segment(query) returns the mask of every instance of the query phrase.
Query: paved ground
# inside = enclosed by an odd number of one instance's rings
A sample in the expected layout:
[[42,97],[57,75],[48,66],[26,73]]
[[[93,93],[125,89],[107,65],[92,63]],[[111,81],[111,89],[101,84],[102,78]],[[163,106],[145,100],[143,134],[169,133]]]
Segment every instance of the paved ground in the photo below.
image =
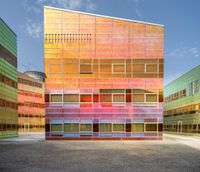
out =
[[18,138],[0,140],[0,172],[9,171],[16,172],[14,171],[25,172],[38,172],[68,171],[72,172],[74,171],[89,172],[121,172],[125,171],[130,172],[136,171],[153,172],[200,172],[200,137],[190,136],[180,136],[165,134],[164,141],[44,141],[43,134],[35,133],[37,134],[22,135]]

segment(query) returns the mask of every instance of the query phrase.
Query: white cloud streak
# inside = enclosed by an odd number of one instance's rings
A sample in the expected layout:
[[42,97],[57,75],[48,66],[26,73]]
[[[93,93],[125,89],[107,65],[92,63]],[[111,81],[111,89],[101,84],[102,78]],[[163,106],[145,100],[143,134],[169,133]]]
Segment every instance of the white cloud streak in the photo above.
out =
[[34,38],[41,38],[41,37],[43,33],[43,27],[42,23],[37,22],[33,22],[31,19],[27,19],[27,22],[23,25],[21,27],[24,31],[26,35],[31,37]]
[[189,47],[191,48],[185,47],[181,47],[183,48],[178,48],[174,49],[171,51],[167,53],[166,54],[167,59],[168,57],[171,58],[189,58],[193,57],[196,58],[200,56],[200,52],[198,48],[196,47]]

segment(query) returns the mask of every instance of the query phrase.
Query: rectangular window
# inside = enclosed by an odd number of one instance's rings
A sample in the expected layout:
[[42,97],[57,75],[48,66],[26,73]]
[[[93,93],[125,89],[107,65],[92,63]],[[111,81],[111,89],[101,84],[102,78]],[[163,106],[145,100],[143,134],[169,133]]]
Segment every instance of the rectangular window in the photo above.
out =
[[144,73],[145,71],[145,65],[143,64],[134,64],[133,67],[133,72],[136,73]]
[[131,123],[126,123],[126,132],[131,132]]
[[79,95],[77,94],[64,94],[64,102],[79,102]]
[[51,102],[62,102],[62,94],[53,94],[55,95],[51,95]]
[[100,102],[112,102],[112,94],[101,94],[100,97]]
[[150,102],[148,103],[154,102],[158,102],[158,98],[157,94],[146,94],[146,102]]
[[93,132],[99,132],[99,124],[97,123],[93,123]]
[[62,124],[52,124],[51,127],[51,131],[62,131]]
[[90,94],[84,94],[80,95],[80,102],[92,102],[92,95]]
[[79,124],[77,123],[65,123],[64,126],[64,132],[79,132]]
[[144,94],[132,94],[132,102],[142,102],[140,103],[144,102]]
[[100,124],[100,132],[112,132],[112,124],[110,123],[104,123]]
[[132,124],[131,125],[131,131],[134,132],[144,132],[144,124],[142,123],[134,123]]
[[120,103],[120,102],[124,102],[125,101],[125,97],[124,94],[113,94],[113,102]]
[[50,64],[50,73],[62,73],[62,65],[60,64]]
[[83,132],[91,132],[92,130],[92,124],[80,124],[80,131]]
[[146,131],[157,131],[157,124],[146,124]]
[[157,73],[158,71],[158,65],[156,64],[146,64],[146,73]]
[[90,64],[80,64],[80,74],[92,74],[92,65]]
[[118,63],[114,64],[116,63],[112,64],[112,73],[125,73],[125,65],[122,63],[116,64]]
[[124,132],[124,124],[113,124],[113,132]]

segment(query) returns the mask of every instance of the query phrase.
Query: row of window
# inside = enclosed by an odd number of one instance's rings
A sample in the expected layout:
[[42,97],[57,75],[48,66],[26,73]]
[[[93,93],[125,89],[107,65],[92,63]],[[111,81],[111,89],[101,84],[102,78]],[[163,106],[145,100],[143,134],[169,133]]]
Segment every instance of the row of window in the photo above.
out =
[[165,98],[165,102],[169,102],[180,99],[181,98],[186,96],[186,89],[184,89],[182,90],[177,92],[170,95],[166,97]]
[[23,102],[19,102],[18,105],[19,106],[24,106],[31,107],[40,108],[44,108],[44,104],[39,103],[27,102],[21,103]]
[[104,93],[100,94],[54,94],[50,95],[46,94],[45,97],[45,102],[50,102],[55,103],[60,102],[69,103],[90,102],[90,103],[94,102],[96,103],[97,102],[106,103],[104,102],[113,103],[123,103],[127,102],[142,103],[153,103],[162,102],[162,94],[154,93],[126,93],[128,94],[120,93]]
[[[40,125],[34,124],[36,125],[30,124],[28,125],[28,129],[35,128],[44,128],[45,126],[44,125]],[[18,128],[21,129],[27,129],[27,126],[26,126],[22,124],[18,124]]]
[[34,92],[27,91],[21,90],[19,88],[18,93],[20,95],[21,95],[33,97],[42,98],[43,97],[42,94]]
[[14,81],[8,77],[0,73],[0,82],[1,82],[7,85],[16,89],[17,89],[17,83],[18,82]]
[[164,125],[164,130],[167,131],[178,132],[193,133],[200,133],[200,124],[183,124],[181,125],[174,124],[170,125]]
[[86,74],[103,73],[122,74],[130,73],[139,74],[154,74],[163,73],[163,64],[155,63],[134,64],[131,67],[131,64],[120,63],[104,64],[99,64],[101,65],[88,63],[72,64],[65,63],[63,64],[50,64],[48,69],[47,67],[48,74],[49,73],[57,73],[55,74],[62,73],[73,73]]
[[18,125],[16,124],[4,123],[0,123],[0,131],[17,131],[17,129]]
[[32,86],[35,87],[42,88],[42,84],[37,82],[31,81],[26,79],[18,78],[18,83],[22,83],[21,84]]
[[13,102],[3,99],[0,98],[0,107],[7,108],[16,109],[17,111],[18,107],[18,106],[16,102]]
[[[112,132],[153,132],[162,131],[162,124],[152,123],[125,123],[127,124],[121,123],[98,123],[89,124],[75,123],[66,123],[62,124],[51,124],[50,126],[50,130],[48,131],[54,132],[64,132],[69,133],[88,132],[103,132],[101,133]],[[47,129],[48,130],[48,126]]]
[[77,33],[79,34],[45,34],[45,43],[76,43],[91,42],[92,38],[92,34],[81,34]]
[[6,61],[10,64],[14,66],[16,69],[17,67],[17,59],[13,54],[0,44],[0,58],[4,59]]
[[18,117],[25,118],[23,117],[28,118],[44,118],[44,115],[40,115],[30,114],[20,114],[19,112]]
[[167,111],[164,111],[164,115],[165,117],[174,116],[178,116],[186,114],[192,114],[198,112],[199,112],[200,108],[200,104],[192,104],[194,105],[190,105],[181,107],[175,109],[171,109]]

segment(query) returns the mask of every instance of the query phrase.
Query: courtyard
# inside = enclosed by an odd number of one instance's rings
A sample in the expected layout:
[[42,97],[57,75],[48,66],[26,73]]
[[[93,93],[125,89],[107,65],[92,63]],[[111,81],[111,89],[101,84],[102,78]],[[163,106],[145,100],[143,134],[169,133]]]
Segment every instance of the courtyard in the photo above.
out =
[[44,134],[40,133],[35,133],[33,134],[22,134],[19,138],[4,139],[0,140],[0,171],[18,171],[22,172],[27,171],[46,171],[50,172],[57,171],[71,171],[96,172],[111,171],[116,172],[131,171],[153,171],[151,172],[160,171],[200,172],[200,137],[196,136],[181,136],[169,134],[165,134],[163,141],[44,141]]

